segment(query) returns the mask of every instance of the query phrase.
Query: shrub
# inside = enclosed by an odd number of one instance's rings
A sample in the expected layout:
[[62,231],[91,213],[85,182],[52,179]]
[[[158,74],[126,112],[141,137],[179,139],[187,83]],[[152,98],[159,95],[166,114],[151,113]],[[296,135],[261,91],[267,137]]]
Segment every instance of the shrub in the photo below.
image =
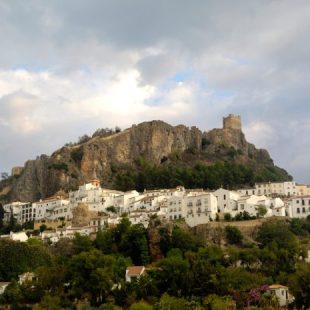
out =
[[80,147],[72,151],[70,155],[72,159],[76,162],[80,162],[82,160],[83,156],[83,149]]
[[231,221],[232,217],[230,213],[225,213],[224,216],[225,221]]
[[201,146],[202,150],[205,150],[208,146],[208,145],[212,144],[211,143],[207,138],[203,137],[201,142]]
[[243,236],[241,232],[237,227],[231,226],[226,226],[225,228],[226,238],[229,244],[240,244],[243,238]]
[[61,170],[68,171],[68,165],[65,163],[55,163],[51,164],[48,168],[49,169]]

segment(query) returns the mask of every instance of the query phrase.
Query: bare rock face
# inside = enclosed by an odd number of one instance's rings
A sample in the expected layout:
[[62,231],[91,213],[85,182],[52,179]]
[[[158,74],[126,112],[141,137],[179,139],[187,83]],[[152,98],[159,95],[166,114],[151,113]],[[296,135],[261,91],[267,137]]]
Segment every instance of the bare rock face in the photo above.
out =
[[[199,152],[202,151],[206,154],[210,154],[214,161],[221,155],[231,149],[241,153],[240,160],[246,164],[249,160],[274,165],[267,151],[263,150],[257,150],[254,145],[248,143],[241,129],[241,121],[239,116],[230,115],[224,120],[222,129],[215,129],[204,133],[195,127],[189,128],[183,125],[173,126],[161,121],[154,121],[141,123],[123,131],[106,136],[96,136],[88,141],[72,146],[66,146],[56,151],[50,156],[42,155],[34,160],[27,161],[20,174],[4,182],[0,182],[0,201],[11,201],[15,200],[26,201],[33,201],[50,196],[61,189],[67,191],[75,189],[80,185],[92,179],[93,172],[96,171],[98,178],[103,181],[103,185],[113,187],[113,166],[132,165],[133,170],[136,161],[140,158],[151,164],[158,165],[171,154],[175,152],[181,153],[191,149]],[[209,142],[206,151],[202,148],[204,140]]]
[[139,157],[143,157],[152,163],[159,164],[162,158],[169,155],[174,150],[183,151],[191,146],[200,147],[202,135],[201,131],[194,127],[190,129],[184,126],[173,127],[161,121],[152,121],[133,126],[129,129],[111,136],[104,138],[97,138],[88,142],[83,148],[83,158],[81,164],[81,170],[83,174],[90,175],[94,169],[104,172],[110,169],[111,163],[124,164],[130,164]]
[[96,215],[96,212],[92,211],[89,211],[88,207],[86,204],[80,203],[72,210],[73,219],[72,217],[72,226],[76,227],[80,227],[87,226],[89,223],[92,217]]
[[22,173],[23,167],[13,167],[11,171],[11,175],[14,176],[18,176]]

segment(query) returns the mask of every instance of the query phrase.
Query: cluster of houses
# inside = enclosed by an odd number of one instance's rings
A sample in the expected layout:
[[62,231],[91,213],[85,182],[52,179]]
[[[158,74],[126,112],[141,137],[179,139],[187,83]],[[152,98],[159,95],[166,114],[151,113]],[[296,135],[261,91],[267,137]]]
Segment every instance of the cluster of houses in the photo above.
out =
[[[230,217],[234,217],[241,213],[246,212],[251,216],[259,215],[263,217],[284,216],[295,218],[304,218],[310,215],[310,186],[299,185],[294,182],[258,183],[252,188],[245,188],[234,191],[222,188],[212,191],[208,191],[200,189],[186,189],[182,186],[172,189],[146,190],[142,193],[135,191],[123,192],[101,188],[99,180],[95,176],[90,182],[80,186],[78,190],[67,193],[61,192],[52,197],[32,203],[26,202],[14,202],[4,205],[4,221],[9,222],[13,217],[20,225],[33,220],[38,227],[44,223],[48,227],[54,227],[54,230],[46,230],[41,233],[41,239],[57,242],[61,237],[73,238],[77,232],[84,235],[89,235],[96,232],[103,227],[117,225],[121,220],[124,213],[132,224],[142,224],[147,227],[152,216],[169,221],[183,219],[191,227],[209,222],[224,217],[228,213]],[[66,225],[59,227],[59,223],[72,223],[75,212],[82,204],[91,215],[86,225],[82,226]],[[276,284],[269,287],[269,291],[277,296],[282,307],[286,305],[293,300],[286,286]],[[128,283],[138,279],[148,270],[143,266],[129,266],[126,271],[125,278]],[[25,232],[12,233],[2,237],[23,242],[29,239]],[[19,278],[20,283],[29,279],[35,276],[31,273],[27,273]],[[0,296],[3,292],[10,282],[0,282]]]
[[118,224],[125,213],[132,224],[142,224],[147,228],[150,217],[155,215],[162,219],[171,220],[183,219],[191,227],[207,223],[218,218],[223,218],[227,213],[231,218],[246,211],[250,216],[270,217],[275,216],[286,216],[294,218],[306,218],[310,213],[310,186],[299,185],[292,181],[288,182],[278,182],[258,183],[252,188],[245,188],[234,191],[222,188],[212,191],[208,191],[200,189],[186,189],[182,186],[172,189],[146,190],[141,193],[134,190],[125,192],[101,188],[99,180],[95,177],[88,183],[80,186],[78,190],[67,193],[61,192],[52,197],[32,203],[28,202],[14,202],[4,205],[4,222],[9,222],[12,217],[20,224],[33,220],[37,225],[44,223],[49,227],[53,227],[54,221],[58,226],[60,221],[70,223],[73,217],[73,210],[81,204],[86,205],[92,215],[87,225],[82,228],[66,226],[58,229],[57,237],[74,235],[77,230],[85,235],[98,231],[100,227]]

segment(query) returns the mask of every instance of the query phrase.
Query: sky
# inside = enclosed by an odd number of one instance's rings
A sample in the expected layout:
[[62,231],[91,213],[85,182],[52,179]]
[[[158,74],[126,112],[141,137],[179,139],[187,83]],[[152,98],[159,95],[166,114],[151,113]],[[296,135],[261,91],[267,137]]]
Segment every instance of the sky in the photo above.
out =
[[68,142],[76,142],[79,136],[86,134],[90,135],[98,128],[119,126],[123,129],[144,121],[163,120],[173,125],[182,124],[199,127],[203,131],[222,127],[222,117],[230,113],[241,115],[243,130],[248,141],[268,150],[277,165],[284,168],[300,183],[310,183],[310,158],[306,147],[310,141],[310,73],[310,1],[306,0],[213,0],[121,0],[40,0],[0,0],[0,170],[9,172],[13,166],[19,166],[41,154],[49,154]]

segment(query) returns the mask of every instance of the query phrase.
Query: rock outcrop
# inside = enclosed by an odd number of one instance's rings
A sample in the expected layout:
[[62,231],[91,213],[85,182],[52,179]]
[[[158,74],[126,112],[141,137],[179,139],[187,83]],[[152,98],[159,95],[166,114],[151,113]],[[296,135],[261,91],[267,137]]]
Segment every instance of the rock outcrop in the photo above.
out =
[[[204,161],[211,163],[217,160],[235,160],[234,154],[238,155],[239,163],[262,164],[273,166],[273,162],[266,150],[257,150],[254,145],[247,142],[239,124],[238,117],[231,115],[224,119],[224,129],[215,129],[204,133],[195,127],[189,128],[183,125],[173,126],[161,121],[154,121],[141,123],[123,131],[106,136],[96,136],[86,142],[70,146],[66,146],[56,151],[50,156],[42,155],[33,160],[28,160],[19,175],[15,175],[5,182],[0,182],[0,192],[5,194],[0,196],[0,200],[5,201],[19,200],[24,201],[32,201],[50,196],[61,189],[68,191],[91,179],[94,171],[102,182],[103,186],[113,187],[113,182],[114,167],[129,166],[133,169],[137,159],[142,158],[149,163],[160,165],[172,154],[176,152],[181,153],[191,150],[205,153]],[[283,178],[290,178],[283,169]]]

